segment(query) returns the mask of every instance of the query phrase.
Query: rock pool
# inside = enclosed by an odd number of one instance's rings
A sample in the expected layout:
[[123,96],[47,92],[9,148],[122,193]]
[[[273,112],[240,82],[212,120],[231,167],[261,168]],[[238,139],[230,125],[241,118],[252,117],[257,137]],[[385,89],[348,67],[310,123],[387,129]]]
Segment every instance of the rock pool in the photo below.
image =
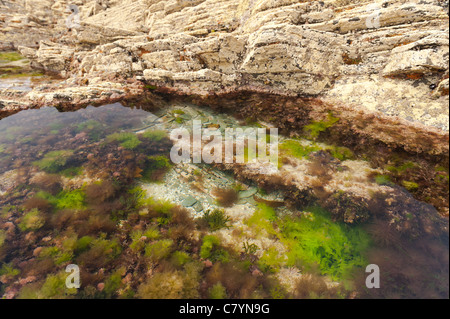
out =
[[[19,112],[0,121],[0,294],[5,298],[362,298],[371,297],[394,298],[448,298],[448,222],[430,205],[416,200],[404,185],[396,185],[383,176],[381,169],[374,168],[347,149],[306,139],[280,136],[280,161],[278,173],[262,175],[245,165],[172,163],[169,154],[174,142],[168,137],[173,129],[191,126],[193,120],[201,120],[203,125],[222,131],[226,128],[268,127],[267,123],[251,123],[187,103],[175,102],[164,108],[150,111],[115,104],[64,112],[49,107]],[[380,267],[383,286],[379,289],[366,289],[366,267],[371,263]],[[66,269],[72,263],[80,268],[80,288],[66,288]]]

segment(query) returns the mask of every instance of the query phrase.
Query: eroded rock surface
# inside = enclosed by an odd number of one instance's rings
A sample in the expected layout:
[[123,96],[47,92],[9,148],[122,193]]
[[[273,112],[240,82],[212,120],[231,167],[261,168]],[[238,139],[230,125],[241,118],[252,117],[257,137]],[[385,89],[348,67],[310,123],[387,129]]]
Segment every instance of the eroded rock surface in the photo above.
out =
[[[84,79],[113,76],[136,77],[154,85],[173,88],[180,93],[201,95],[247,89],[290,94],[317,95],[334,103],[350,104],[419,122],[448,131],[448,89],[440,89],[448,79],[448,26],[447,3],[438,0],[410,1],[401,0],[372,2],[351,0],[313,1],[309,2],[284,0],[264,1],[232,0],[158,1],[154,0],[129,1],[28,1],[4,2],[2,9],[2,34],[0,38],[2,47],[15,47],[32,60],[35,66],[69,77]],[[80,26],[69,30],[66,25],[73,13],[68,8],[69,4],[78,5]]]

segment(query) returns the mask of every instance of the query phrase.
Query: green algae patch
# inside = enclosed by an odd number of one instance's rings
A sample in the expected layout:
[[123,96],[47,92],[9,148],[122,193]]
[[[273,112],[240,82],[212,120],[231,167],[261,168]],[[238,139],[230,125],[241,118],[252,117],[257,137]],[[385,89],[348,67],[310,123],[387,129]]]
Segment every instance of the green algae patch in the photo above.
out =
[[289,252],[283,256],[278,250],[272,247],[265,251],[259,261],[259,265],[264,271],[277,272],[282,266],[295,266],[307,271],[318,269],[322,275],[330,276],[334,280],[345,279],[355,267],[362,267],[367,264],[363,254],[370,247],[370,237],[358,227],[351,227],[343,223],[333,222],[328,212],[321,208],[309,208],[301,217],[289,216],[279,217],[273,208],[261,204],[252,216],[245,223],[259,234],[266,234],[279,240]]
[[389,176],[387,175],[377,175],[375,178],[375,182],[380,185],[385,185],[390,186],[394,185]]
[[328,148],[326,148],[330,150],[331,154],[333,157],[338,159],[341,161],[349,160],[354,159],[355,156],[351,150],[345,147],[332,146]]
[[55,246],[52,246],[48,247],[44,247],[41,252],[39,256],[41,258],[45,258],[47,257],[52,259],[55,264],[56,265],[60,265],[69,261],[72,260],[73,256],[73,252],[69,250],[65,251]]
[[295,217],[284,217],[279,226],[282,234],[282,241],[288,247],[290,251],[287,256],[287,266],[299,265],[301,268],[312,269],[317,266],[322,275],[328,275],[334,280],[344,279],[349,275],[355,267],[362,267],[368,264],[363,254],[370,247],[370,238],[364,231],[357,227],[351,227],[342,223],[333,222],[327,212],[321,208],[311,208],[308,215],[301,218]]
[[0,63],[5,63],[17,61],[24,59],[25,59],[24,57],[17,52],[0,52]]
[[174,244],[173,240],[169,239],[164,239],[148,245],[145,248],[145,256],[150,257],[151,260],[155,262],[167,258],[171,253],[173,249]]
[[300,142],[302,141],[291,140],[287,140],[280,144],[280,148],[281,152],[289,156],[290,156],[301,159],[306,158],[312,153],[321,150],[321,148],[315,145],[305,145]]
[[200,256],[201,258],[210,260],[214,262],[218,261],[225,262],[229,261],[229,254],[221,245],[220,239],[216,236],[212,235],[207,235],[203,237],[203,241],[200,252]]
[[142,181],[150,183],[152,182],[156,182],[161,180],[165,173],[172,165],[170,161],[166,156],[160,155],[156,155],[154,156],[149,156],[144,169],[141,173],[141,177]]
[[419,187],[419,185],[417,183],[409,181],[402,181],[402,185],[409,191],[416,191]]
[[247,225],[252,228],[258,233],[261,233],[265,231],[268,235],[271,235],[276,237],[280,234],[275,230],[273,223],[277,220],[276,214],[274,209],[264,204],[258,204],[258,207],[255,212],[246,222]]
[[163,130],[148,130],[141,134],[142,137],[153,141],[158,142],[162,141],[163,139],[168,137],[167,133]]
[[62,191],[55,196],[45,192],[40,192],[36,194],[36,197],[44,199],[48,201],[53,206],[58,210],[69,209],[73,209],[80,210],[86,208],[86,197],[84,189],[76,189],[71,191]]
[[74,150],[62,150],[58,151],[52,151],[48,153],[40,160],[32,163],[37,166],[42,170],[48,173],[55,173],[59,172],[64,169],[70,157],[74,154]]
[[44,76],[44,74],[40,72],[22,72],[24,68],[16,67],[12,67],[10,68],[2,68],[1,71],[5,73],[1,75],[0,74],[0,78],[3,79],[26,78],[29,77],[40,77]]
[[12,263],[4,263],[0,269],[0,277],[3,277],[10,280],[17,276],[21,273],[19,269],[13,267]]
[[263,271],[268,272],[272,272],[274,273],[279,271],[286,263],[286,256],[285,256],[278,251],[275,247],[270,247],[269,249],[265,251],[261,257],[258,262],[258,265]]
[[141,144],[141,142],[138,138],[136,134],[128,132],[122,132],[120,133],[114,133],[108,136],[107,137],[107,141],[110,142],[119,142],[122,147],[126,149],[134,149]]
[[225,214],[224,210],[218,209],[214,209],[212,212],[208,210],[204,214],[202,218],[202,219],[209,227],[210,231],[215,231],[224,228],[229,228],[229,222],[231,221],[229,217]]
[[101,139],[100,138],[104,136],[105,127],[99,122],[91,119],[91,120],[86,121],[76,125],[74,129],[78,132],[84,132],[88,134],[89,138],[93,140],[93,141],[97,141]]
[[19,226],[20,230],[25,231],[34,231],[39,229],[44,225],[45,221],[44,217],[42,215],[37,209],[34,209],[24,215],[21,222],[18,226]]
[[329,128],[331,127],[340,120],[339,118],[335,117],[330,113],[328,113],[327,119],[323,121],[314,121],[304,127],[305,132],[307,132],[310,138],[315,140],[319,137],[320,133],[324,132],[325,131]]
[[81,209],[85,208],[85,194],[83,190],[79,189],[71,191],[64,191],[57,195],[56,209]]
[[83,168],[81,167],[71,167],[66,169],[65,169],[60,172],[64,177],[71,178],[82,175],[83,171]]
[[0,250],[3,245],[6,239],[6,231],[2,230],[0,230]]
[[210,288],[208,292],[210,300],[211,299],[225,299],[227,298],[227,294],[226,289],[222,284],[223,283],[218,282]]
[[66,283],[66,279],[68,275],[64,270],[56,274],[49,274],[41,286],[32,285],[24,286],[19,294],[18,299],[56,299],[69,298],[77,294],[77,288],[67,288]]

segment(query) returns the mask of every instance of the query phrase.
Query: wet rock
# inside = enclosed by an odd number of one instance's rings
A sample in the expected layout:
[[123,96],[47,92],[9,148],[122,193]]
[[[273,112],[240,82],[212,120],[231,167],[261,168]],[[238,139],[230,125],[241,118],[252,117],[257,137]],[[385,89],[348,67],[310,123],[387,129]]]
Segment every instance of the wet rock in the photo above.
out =
[[262,277],[263,275],[263,273],[258,269],[254,269],[252,272],[252,276],[257,277]]
[[181,204],[185,207],[190,207],[194,206],[197,202],[197,199],[193,198],[195,197],[189,196],[187,197],[183,200]]
[[40,254],[43,248],[42,247],[38,247],[34,249],[33,252],[33,256],[38,257]]
[[22,286],[35,281],[37,278],[34,276],[29,276],[25,278],[21,278],[19,281],[19,284],[22,285]]
[[[118,76],[144,79],[151,87],[160,88],[179,94],[195,94],[205,96],[214,93],[248,90],[270,93],[320,95],[331,103],[352,104],[353,109],[360,107],[367,111],[375,109],[391,117],[398,105],[403,108],[405,92],[410,104],[414,101],[419,102],[428,95],[427,85],[415,85],[408,77],[422,74],[427,80],[434,80],[435,74],[448,71],[448,14],[438,1],[404,3],[400,0],[391,1],[388,7],[369,8],[366,3],[353,2],[351,7],[339,1],[296,3],[288,1],[258,1],[250,3],[239,0],[227,0],[214,3],[214,15],[210,11],[211,0],[183,1],[162,1],[155,3],[140,1],[123,0],[112,3],[105,8],[92,0],[79,6],[81,23],[80,30],[62,32],[63,36],[50,42],[51,36],[64,27],[67,14],[63,5],[39,5],[38,21],[42,22],[38,29],[48,35],[36,51],[24,40],[20,50],[36,65],[64,76],[79,77],[81,82],[97,78],[105,81]],[[400,117],[433,126],[448,130],[448,123],[444,118],[434,121],[424,118],[423,112],[431,102],[434,108],[445,113],[448,100],[445,96],[437,101],[423,101],[413,113],[399,112]],[[30,6],[22,8],[10,4],[9,11],[5,13],[5,23],[16,30],[32,28],[27,22],[38,13]],[[387,104],[393,105],[393,112],[383,112]],[[12,38],[12,43],[19,43],[19,38]],[[391,76],[403,78],[391,81]]]
[[199,213],[203,211],[203,206],[200,202],[196,202],[194,206],[192,207],[196,210],[195,211]]
[[252,188],[244,191],[239,192],[239,198],[244,199],[242,198],[247,198],[251,197],[257,193],[259,191],[256,188]]

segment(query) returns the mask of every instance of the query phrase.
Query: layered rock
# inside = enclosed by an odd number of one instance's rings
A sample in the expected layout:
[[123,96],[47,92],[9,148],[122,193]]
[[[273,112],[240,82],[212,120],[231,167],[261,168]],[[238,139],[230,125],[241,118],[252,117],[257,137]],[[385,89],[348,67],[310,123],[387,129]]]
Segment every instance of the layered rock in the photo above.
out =
[[[10,37],[12,43],[31,59],[35,65],[66,77],[89,78],[116,75],[135,77],[161,87],[170,87],[183,94],[200,94],[219,93],[245,89],[286,94],[314,95],[336,104],[354,105],[396,116],[448,131],[447,109],[448,95],[445,86],[448,81],[448,17],[445,3],[436,0],[418,1],[397,0],[376,2],[351,0],[313,1],[306,2],[285,0],[265,1],[232,0],[158,1],[50,1],[22,1],[23,5],[6,2],[9,9],[23,15],[28,24],[16,25],[15,12],[4,13],[3,33]],[[34,53],[23,46],[32,47],[24,38],[24,31],[34,29],[49,35]],[[79,5],[81,27],[70,31],[63,28],[71,12],[66,9],[68,4]],[[37,27],[33,17],[38,17],[41,24]],[[11,34],[13,28],[19,36],[14,38]]]

